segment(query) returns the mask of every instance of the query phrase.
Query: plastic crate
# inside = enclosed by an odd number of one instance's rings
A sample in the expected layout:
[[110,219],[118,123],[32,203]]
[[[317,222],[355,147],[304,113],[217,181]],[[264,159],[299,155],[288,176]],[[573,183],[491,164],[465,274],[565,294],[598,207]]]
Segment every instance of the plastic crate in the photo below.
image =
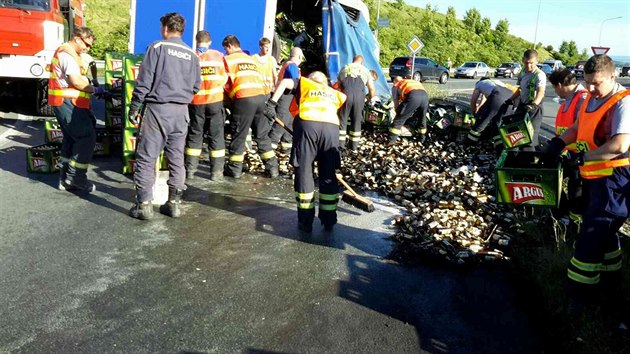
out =
[[504,150],[496,163],[495,176],[497,202],[507,204],[519,204],[558,207],[562,185],[562,169],[560,159],[547,159],[542,152],[537,152],[510,150]]
[[111,153],[111,139],[108,130],[104,128],[95,128],[96,138],[96,144],[94,150],[94,156],[109,156]]
[[44,144],[26,149],[27,171],[35,173],[54,173],[59,171],[57,166],[60,156],[60,146],[52,144]]
[[498,127],[504,146],[509,149],[517,147],[528,146],[531,144],[534,130],[530,117],[528,113],[518,113],[514,114],[508,115],[502,117]]
[[51,119],[46,119],[44,124],[45,128],[45,142],[48,144],[61,144],[63,140],[63,133],[56,119],[55,118]]
[[364,121],[376,125],[390,125],[390,117],[389,110],[385,107],[377,107],[366,105],[364,111]]

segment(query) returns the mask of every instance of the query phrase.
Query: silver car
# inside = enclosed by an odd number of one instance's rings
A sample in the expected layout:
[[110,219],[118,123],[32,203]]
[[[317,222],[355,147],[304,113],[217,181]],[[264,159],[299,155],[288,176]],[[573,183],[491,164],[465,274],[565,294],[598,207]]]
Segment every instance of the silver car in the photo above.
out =
[[459,77],[468,77],[472,78],[483,77],[489,77],[491,70],[486,63],[482,62],[465,62],[463,65],[456,69],[454,77],[458,78]]

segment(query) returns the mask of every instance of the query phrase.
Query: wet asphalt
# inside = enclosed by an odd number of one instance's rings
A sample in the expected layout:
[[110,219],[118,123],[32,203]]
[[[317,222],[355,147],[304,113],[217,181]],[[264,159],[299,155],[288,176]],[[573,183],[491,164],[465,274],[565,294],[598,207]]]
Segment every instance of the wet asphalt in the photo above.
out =
[[436,267],[406,268],[386,259],[392,247],[390,223],[400,211],[386,200],[377,201],[377,211],[368,214],[345,203],[339,203],[339,223],[329,234],[316,222],[312,235],[298,233],[291,179],[267,179],[247,173],[240,181],[211,182],[206,164],[185,193],[184,216],[176,220],[156,213],[154,220],[139,221],[126,216],[134,194],[131,178],[121,174],[122,164],[118,157],[95,158],[89,176],[98,189],[93,195],[81,196],[56,190],[57,176],[26,173],[25,148],[44,142],[42,120],[0,119],[5,129],[0,140],[0,352],[37,353],[413,353],[534,353],[543,351],[540,336],[517,300],[514,276],[501,268],[447,269]]

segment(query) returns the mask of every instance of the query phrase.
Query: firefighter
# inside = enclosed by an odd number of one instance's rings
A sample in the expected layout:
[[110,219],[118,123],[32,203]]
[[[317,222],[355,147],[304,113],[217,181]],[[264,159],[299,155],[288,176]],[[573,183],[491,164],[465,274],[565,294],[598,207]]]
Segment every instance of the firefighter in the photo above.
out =
[[429,103],[428,95],[422,83],[408,78],[404,79],[398,76],[393,79],[392,96],[396,115],[389,130],[389,143],[391,144],[396,142],[401,133],[401,129],[407,120],[412,117],[420,120],[420,126],[419,131],[421,144],[425,142],[427,129],[427,120],[426,115]]
[[194,96],[189,108],[190,120],[186,142],[185,156],[186,178],[192,179],[197,169],[202,149],[204,132],[206,125],[206,120],[209,120],[209,139],[208,146],[210,154],[210,161],[211,169],[210,180],[217,181],[222,179],[225,156],[224,128],[225,116],[223,104],[224,92],[224,86],[227,81],[227,77],[223,60],[223,54],[210,48],[211,40],[210,34],[203,30],[196,34],[197,47],[196,52],[200,59],[201,75],[201,88]]
[[271,50],[271,41],[267,38],[264,37],[259,40],[259,44],[260,52],[252,56],[252,57],[258,66],[258,71],[263,78],[264,86],[264,92],[268,100],[274,90],[277,79],[278,69],[278,65],[275,58],[270,54]]
[[522,149],[525,150],[534,151],[539,143],[539,135],[543,117],[543,108],[541,104],[545,94],[546,80],[546,76],[543,71],[537,67],[538,61],[538,52],[534,49],[530,49],[524,52],[523,61],[523,69],[519,74],[517,81],[518,88],[514,94],[506,101],[506,105],[512,105],[517,97],[516,114],[529,114],[534,130],[531,145]]
[[60,175],[58,189],[65,190],[90,193],[94,191],[96,186],[87,180],[87,169],[92,159],[96,140],[96,135],[90,113],[90,93],[101,95],[105,93],[103,86],[96,87],[90,84],[85,72],[85,67],[80,56],[91,48],[95,39],[91,29],[84,27],[76,27],[73,31],[71,39],[62,45],[55,51],[51,64],[51,72],[48,84],[48,104],[52,106],[59,125],[63,133],[63,139],[60,154]]
[[241,50],[238,38],[233,35],[227,35],[222,43],[224,49],[227,54],[224,58],[225,66],[228,76],[228,81],[226,85],[226,90],[232,100],[232,120],[237,124],[229,149],[229,160],[223,174],[237,179],[241,178],[245,152],[245,145],[246,137],[251,126],[258,148],[259,154],[265,166],[265,174],[272,179],[278,176],[278,163],[269,138],[270,125],[264,115],[265,105],[264,83],[261,76],[257,70],[257,66],[252,58]]
[[[362,55],[357,55],[353,58],[353,62],[343,67],[338,76],[339,88],[347,97],[346,101],[339,111],[340,119],[340,131],[339,136],[340,144],[340,148],[344,148],[347,140],[349,140],[349,148],[355,152],[358,148],[361,137],[361,127],[363,119],[363,112],[365,101],[365,95],[364,91],[367,85],[369,95],[370,103],[373,104],[381,100],[376,95],[374,84],[370,71],[363,65],[364,59]],[[350,120],[350,125],[348,130],[348,120]]]
[[[548,78],[558,96],[564,100],[557,112],[555,123],[555,134],[557,138],[565,131],[569,129],[575,122],[579,105],[586,97],[587,90],[580,84],[578,84],[575,76],[570,70],[566,69],[554,71]],[[569,219],[575,224],[581,223],[581,216],[585,209],[586,203],[582,189],[582,181],[579,175],[579,169],[575,166],[571,166],[565,163],[563,167],[563,175],[568,177],[568,188],[567,199],[569,211]],[[564,148],[565,154],[568,154],[569,158],[577,154],[575,143],[571,143]]]
[[[507,85],[500,81],[487,78],[482,78],[476,84],[470,101],[471,107],[474,113],[476,120],[475,124],[469,132],[467,136],[467,142],[470,144],[476,144],[480,139],[484,131],[491,125],[495,127],[501,117],[507,113],[508,106],[503,103],[514,94],[514,92],[511,85]],[[478,105],[478,100],[481,95],[481,101]]]
[[153,216],[152,191],[155,180],[155,170],[156,162],[163,149],[168,160],[169,176],[168,182],[169,190],[168,201],[160,207],[160,212],[171,217],[181,217],[181,198],[186,187],[185,182],[186,172],[184,164],[184,154],[189,118],[188,104],[192,101],[194,94],[199,91],[201,83],[199,59],[194,50],[187,46],[181,39],[185,26],[185,20],[179,13],[168,13],[160,18],[162,39],[150,44],[141,65],[129,108],[129,120],[134,125],[140,122],[140,105],[145,104],[145,111],[139,128],[134,177],[136,192],[136,200],[129,212],[130,217],[146,220]]
[[630,104],[630,92],[615,81],[614,62],[607,55],[595,55],[588,60],[584,66],[585,80],[589,93],[578,109],[577,122],[558,137],[554,137],[549,143],[546,152],[558,157],[567,145],[574,143],[578,152],[571,160],[572,164],[578,167],[588,193],[588,203],[578,237],[576,241],[574,255],[568,267],[568,276],[571,299],[570,310],[579,310],[586,303],[595,300],[595,295],[602,296],[601,300],[608,317],[613,318],[620,329],[626,328],[622,321],[627,309],[623,305],[622,282],[622,253],[618,231],[629,215],[630,207],[630,160],[627,155],[630,144],[630,112],[626,109]]
[[[290,52],[290,56],[288,60],[284,62],[279,72],[275,90],[277,93],[277,87],[283,79],[291,79],[298,80],[301,75],[299,66],[304,62],[304,56],[302,50],[298,47],[293,47]],[[273,149],[277,149],[279,143],[282,142],[282,150],[286,152],[290,152],[292,145],[292,137],[280,125],[273,123],[270,133],[270,137]],[[294,96],[290,93],[283,93],[277,101],[277,109],[276,107],[277,116],[284,124],[288,126],[292,125],[293,120],[293,116],[290,112],[290,107]]]
[[314,71],[308,78],[292,79],[285,79],[278,85],[275,93],[269,102],[265,111],[266,117],[273,119],[275,112],[275,104],[286,88],[290,90],[295,88],[294,93],[299,108],[294,127],[294,143],[291,153],[290,162],[295,170],[294,188],[296,195],[298,214],[298,227],[302,232],[311,233],[315,214],[313,164],[317,160],[319,185],[319,218],[326,231],[330,231],[337,222],[336,208],[338,200],[339,188],[335,175],[335,169],[339,168],[341,163],[338,147],[339,123],[337,112],[346,99],[344,94],[328,86],[327,78],[322,72]]

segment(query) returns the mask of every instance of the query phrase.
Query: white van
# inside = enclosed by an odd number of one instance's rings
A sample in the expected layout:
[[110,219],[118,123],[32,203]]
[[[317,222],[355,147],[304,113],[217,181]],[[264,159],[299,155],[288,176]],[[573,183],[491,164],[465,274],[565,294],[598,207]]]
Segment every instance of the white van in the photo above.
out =
[[545,64],[549,65],[552,69],[552,71],[554,71],[562,69],[564,66],[561,60],[547,60],[542,63]]

